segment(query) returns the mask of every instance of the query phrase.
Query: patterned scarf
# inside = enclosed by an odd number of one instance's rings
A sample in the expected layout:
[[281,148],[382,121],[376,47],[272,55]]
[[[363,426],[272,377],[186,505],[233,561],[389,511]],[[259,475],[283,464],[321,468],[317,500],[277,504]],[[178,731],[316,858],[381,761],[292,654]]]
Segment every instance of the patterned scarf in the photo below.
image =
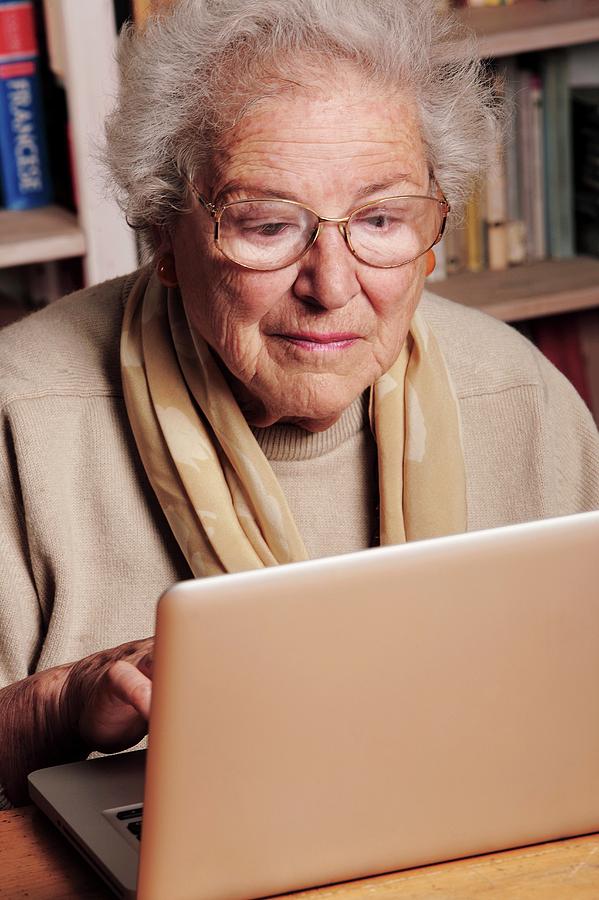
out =
[[[165,289],[155,275],[143,270],[128,297],[121,337],[121,368],[127,412],[143,464],[172,531],[196,577],[246,570],[307,559],[306,550],[274,472],[255,439],[209,347],[189,326],[178,289]],[[377,445],[381,544],[393,544],[466,531],[465,474],[458,405],[441,352],[432,333],[418,312],[412,318],[409,335],[395,364],[371,387],[370,406],[371,424]]]

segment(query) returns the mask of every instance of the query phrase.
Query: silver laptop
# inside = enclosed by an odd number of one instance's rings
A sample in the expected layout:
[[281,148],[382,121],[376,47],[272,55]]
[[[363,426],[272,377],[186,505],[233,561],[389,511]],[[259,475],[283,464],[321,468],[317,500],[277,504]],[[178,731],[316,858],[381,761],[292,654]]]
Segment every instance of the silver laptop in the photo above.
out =
[[144,791],[144,753],[131,753],[43,770],[30,775],[31,796],[121,896],[155,900],[217,900],[257,897],[597,830],[599,819],[599,512],[179,584],[165,593],[158,606],[154,687]]

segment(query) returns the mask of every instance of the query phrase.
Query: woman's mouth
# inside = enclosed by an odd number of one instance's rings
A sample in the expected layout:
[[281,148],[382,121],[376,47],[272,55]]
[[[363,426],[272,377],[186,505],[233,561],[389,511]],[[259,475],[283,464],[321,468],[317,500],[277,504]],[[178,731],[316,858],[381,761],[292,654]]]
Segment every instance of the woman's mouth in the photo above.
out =
[[299,332],[301,333],[286,333],[272,335],[297,347],[308,351],[315,352],[337,351],[349,348],[359,339],[359,335],[345,332],[337,333],[333,332],[329,333]]

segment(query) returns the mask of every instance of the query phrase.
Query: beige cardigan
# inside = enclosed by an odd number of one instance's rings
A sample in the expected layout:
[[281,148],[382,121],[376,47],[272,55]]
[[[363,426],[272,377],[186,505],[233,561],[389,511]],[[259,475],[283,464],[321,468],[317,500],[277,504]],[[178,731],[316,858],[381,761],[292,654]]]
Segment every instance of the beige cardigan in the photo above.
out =
[[[2,419],[0,450],[0,510],[2,545],[0,564],[0,684],[10,683],[39,669],[83,657],[93,651],[153,633],[156,597],[172,582],[190,575],[144,475],[129,429],[122,396],[118,355],[122,307],[135,276],[128,276],[79,292],[0,332],[0,404]],[[442,347],[459,398],[467,477],[468,525],[470,530],[599,507],[599,439],[591,416],[568,383],[527,341],[507,326],[477,312],[428,295],[421,306]]]

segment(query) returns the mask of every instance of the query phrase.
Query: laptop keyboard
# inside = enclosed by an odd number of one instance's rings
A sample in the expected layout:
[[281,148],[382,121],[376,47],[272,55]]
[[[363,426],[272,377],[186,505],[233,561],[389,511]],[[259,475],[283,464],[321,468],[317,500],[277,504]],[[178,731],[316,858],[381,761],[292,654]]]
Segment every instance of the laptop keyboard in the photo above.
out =
[[139,852],[142,827],[143,803],[138,802],[126,806],[122,806],[103,810],[103,815],[110,823],[132,847],[135,847],[136,852]]
[[143,806],[138,806],[132,808],[124,809],[116,813],[116,818],[125,823],[128,831],[135,836],[138,840],[141,838]]

